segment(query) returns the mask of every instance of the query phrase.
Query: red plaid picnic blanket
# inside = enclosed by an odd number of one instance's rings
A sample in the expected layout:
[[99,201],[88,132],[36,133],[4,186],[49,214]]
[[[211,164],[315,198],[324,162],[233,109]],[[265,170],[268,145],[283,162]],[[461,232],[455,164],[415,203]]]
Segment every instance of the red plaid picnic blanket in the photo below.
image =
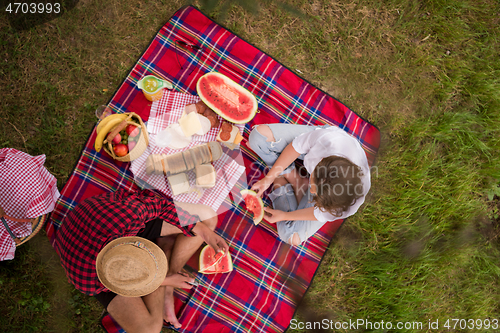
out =
[[[338,126],[358,138],[366,152],[369,162],[372,166],[381,141],[379,130],[340,102],[314,86],[277,61],[209,18],[192,6],[182,8],[163,26],[122,84],[109,104],[116,112],[136,112],[146,121],[150,113],[151,103],[146,100],[136,84],[145,75],[152,74],[172,82],[177,91],[196,95],[195,85],[199,77],[210,71],[220,72],[242,85],[257,97],[260,113],[244,127],[245,140],[254,124],[278,122],[317,125],[330,124]],[[226,200],[228,211],[220,215],[216,231],[228,241],[235,269],[229,274],[198,275],[199,286],[188,291],[176,290],[176,308],[183,332],[282,332],[287,329],[298,305],[308,288],[331,240],[342,221],[328,223],[302,246],[292,248],[278,239],[275,227],[264,221],[255,227],[243,204],[234,203],[231,194]],[[97,153],[92,146],[96,135],[93,131],[72,174],[62,192],[47,231],[52,238],[66,214],[79,202],[90,196],[124,187],[130,189],[136,188],[128,163],[114,162],[105,152]],[[241,149],[246,172],[246,182],[250,186],[263,176],[265,165],[242,143]],[[183,47],[178,41],[198,47]],[[269,204],[266,195],[263,199]]]

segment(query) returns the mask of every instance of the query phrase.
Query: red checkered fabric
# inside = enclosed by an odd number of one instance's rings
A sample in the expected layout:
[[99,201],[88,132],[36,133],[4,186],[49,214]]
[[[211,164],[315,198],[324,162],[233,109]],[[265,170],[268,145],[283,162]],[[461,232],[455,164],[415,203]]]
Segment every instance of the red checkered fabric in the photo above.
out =
[[[44,166],[45,159],[45,155],[33,156],[11,148],[0,149],[0,205],[8,216],[19,219],[35,218],[52,211],[56,201],[60,195],[57,186],[57,182],[54,176],[50,174]],[[0,223],[0,260],[9,260],[14,258],[16,245],[12,238],[2,223]],[[31,235],[32,227],[30,223],[21,223],[6,219],[9,228],[15,236],[19,238]]]
[[[166,147],[159,147],[156,143],[156,134],[170,125],[179,121],[186,105],[195,103],[201,99],[197,96],[172,91],[164,90],[162,98],[152,103],[151,110],[147,123],[148,132],[151,133],[149,145],[145,153],[131,163],[131,170],[137,183],[143,186],[157,190],[168,197],[172,197],[176,201],[207,205],[215,211],[221,212],[219,209],[226,198],[245,171],[244,166],[236,162],[235,155],[239,155],[241,160],[241,152],[238,148],[232,151],[224,147],[222,156],[212,163],[216,172],[216,182],[214,187],[205,189],[194,186],[196,182],[194,171],[190,171],[186,173],[191,186],[191,192],[174,196],[166,177],[162,175],[146,174],[146,161],[148,156],[152,154],[173,154],[207,142],[215,141],[221,125],[217,128],[213,128],[203,136],[193,135],[190,144],[182,149],[173,149]],[[243,131],[244,126],[239,124],[240,132]]]
[[164,89],[162,98],[159,100],[152,103],[150,113],[147,124],[148,132],[156,134],[171,124],[177,122],[183,112],[186,105],[197,103],[200,99],[197,95],[193,95]]
[[61,263],[65,270],[69,281],[79,290],[84,293],[92,296],[102,292],[109,291],[98,279],[96,268],[96,262],[97,256],[101,249],[111,241],[120,237],[135,236],[143,230],[147,222],[160,218],[177,227],[187,236],[194,236],[192,230],[198,217],[176,208],[171,199],[162,197],[149,190],[135,191],[131,192],[121,189],[115,192],[105,193],[89,198],[82,202],[68,214],[55,239],[54,246],[61,259]]

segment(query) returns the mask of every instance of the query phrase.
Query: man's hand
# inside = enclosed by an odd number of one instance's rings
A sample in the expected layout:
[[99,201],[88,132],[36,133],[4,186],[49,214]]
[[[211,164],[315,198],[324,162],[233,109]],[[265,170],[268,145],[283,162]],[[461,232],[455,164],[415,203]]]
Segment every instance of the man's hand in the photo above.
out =
[[203,238],[206,243],[212,247],[215,251],[217,253],[222,251],[226,255],[229,251],[229,247],[223,238],[214,232],[210,230],[208,231],[210,231],[206,236],[206,238]]
[[286,212],[279,210],[272,209],[268,207],[264,207],[265,214],[264,217],[269,223],[275,223],[281,221],[287,220],[285,214],[287,213]]
[[202,223],[197,223],[193,230],[195,234],[200,236],[204,241],[214,249],[216,253],[223,251],[224,253],[228,253],[229,247],[223,238],[217,234],[205,225]]

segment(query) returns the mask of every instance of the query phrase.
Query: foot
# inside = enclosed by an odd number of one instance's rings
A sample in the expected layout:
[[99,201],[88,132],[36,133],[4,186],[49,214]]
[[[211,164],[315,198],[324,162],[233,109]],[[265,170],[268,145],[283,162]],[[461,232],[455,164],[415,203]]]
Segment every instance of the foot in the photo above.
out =
[[181,325],[176,316],[175,311],[174,302],[173,287],[171,287],[167,286],[165,292],[164,310],[164,314],[163,316],[164,320],[172,325],[176,328],[180,328],[182,326]]
[[183,274],[176,273],[176,274],[169,275],[165,278],[163,283],[162,285],[174,287],[174,288],[191,289],[192,285],[188,283],[192,283],[196,280],[195,279]]

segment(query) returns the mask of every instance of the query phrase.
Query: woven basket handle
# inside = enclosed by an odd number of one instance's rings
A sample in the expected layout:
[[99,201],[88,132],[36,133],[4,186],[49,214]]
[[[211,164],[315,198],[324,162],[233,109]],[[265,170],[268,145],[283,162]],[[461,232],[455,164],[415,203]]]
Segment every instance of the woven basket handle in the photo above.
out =
[[127,118],[125,119],[120,123],[108,134],[107,138],[107,142],[111,142],[116,135],[121,131],[127,127],[128,123],[127,121],[132,117],[132,114],[129,114]]

